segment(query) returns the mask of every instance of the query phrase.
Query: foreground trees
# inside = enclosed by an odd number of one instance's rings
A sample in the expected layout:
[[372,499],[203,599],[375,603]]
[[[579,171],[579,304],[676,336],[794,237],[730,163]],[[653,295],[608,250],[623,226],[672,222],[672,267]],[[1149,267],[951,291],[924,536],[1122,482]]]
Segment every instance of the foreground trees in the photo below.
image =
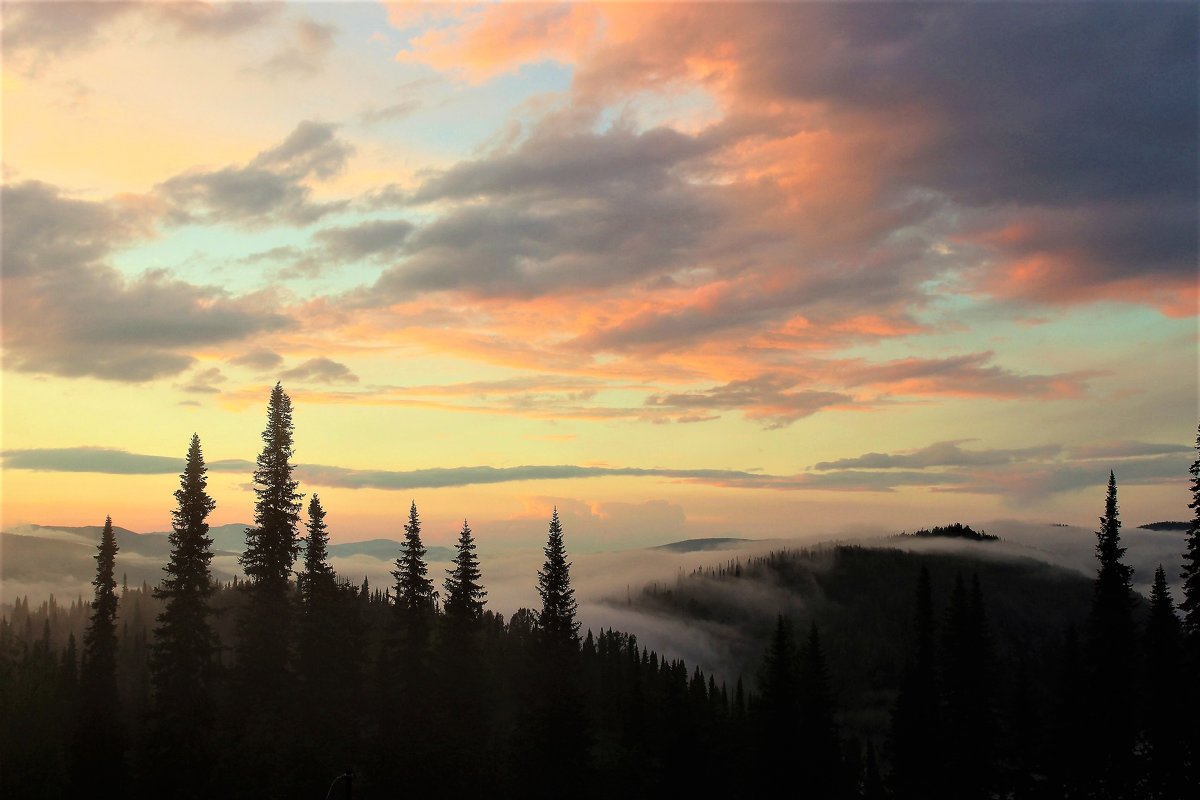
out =
[[230,760],[221,768],[245,776],[247,791],[267,796],[285,791],[295,774],[287,754],[290,736],[295,732],[293,700],[295,686],[290,652],[294,626],[290,578],[299,547],[297,531],[302,496],[292,475],[293,429],[291,400],[277,383],[268,401],[267,424],[262,435],[264,446],[257,459],[253,477],[256,498],[253,528],[246,529],[246,549],[239,559],[247,578],[244,588],[245,604],[237,620],[238,633],[233,696],[238,715],[230,719],[235,734],[244,744],[228,754]]
[[[210,571],[212,555],[207,518],[217,504],[207,493],[207,477],[199,436],[192,435],[179,487],[174,494],[178,507],[172,512],[171,552],[162,583],[154,589],[154,597],[164,603],[164,610],[158,615],[150,658],[150,672],[153,689],[153,735],[147,745],[156,755],[146,761],[155,782],[162,786],[174,786],[179,795],[201,796],[207,786],[212,758],[210,737],[214,720],[212,702],[219,639],[211,626],[209,601],[214,589]],[[169,765],[166,775],[158,768]]]
[[[160,586],[116,590],[117,534],[109,518],[100,534],[93,601],[73,607],[74,631],[53,630],[54,606],[34,625],[27,602],[0,624],[0,794],[17,797],[70,796],[114,788],[134,796],[322,796],[335,776],[353,767],[355,788],[367,796],[496,794],[530,796],[755,796],[770,786],[791,785],[808,798],[1185,797],[1195,784],[1196,750],[1187,709],[1185,637],[1162,566],[1156,571],[1148,607],[1138,607],[1121,541],[1115,477],[1111,473],[1096,546],[1098,569],[1093,586],[1073,578],[1069,614],[1059,616],[1052,636],[1014,644],[1013,587],[1003,569],[979,560],[931,575],[932,556],[836,547],[832,555],[870,568],[821,586],[796,566],[805,556],[779,552],[702,575],[692,618],[720,624],[720,597],[769,587],[770,598],[794,580],[817,591],[797,606],[809,633],[798,643],[789,620],[779,615],[756,684],[734,686],[640,646],[636,637],[606,629],[583,637],[562,523],[554,509],[536,581],[540,608],[518,610],[509,621],[489,610],[474,533],[464,519],[439,609],[415,501],[410,507],[390,592],[341,582],[330,562],[328,515],[318,495],[308,502],[303,567],[292,584],[301,494],[292,478],[291,400],[276,385],[257,468],[255,526],[247,531],[244,588],[213,585],[208,517],[213,510],[199,438],[193,435],[175,496],[169,558]],[[893,615],[861,632],[862,604],[881,605]],[[1019,637],[1035,633],[1039,611],[1019,619]],[[867,678],[849,693],[845,675],[862,664]],[[1074,621],[1086,624],[1082,638],[1058,633]],[[904,586],[884,590],[899,565]],[[738,585],[765,570],[768,584]],[[988,578],[989,606],[984,595],[976,568]],[[74,643],[83,632],[82,663]]]
[[84,645],[79,675],[79,694],[78,725],[75,735],[72,782],[75,791],[80,792],[95,784],[111,787],[118,792],[124,789],[127,779],[125,764],[126,738],[117,683],[117,658],[118,642],[116,621],[118,608],[115,575],[115,561],[118,550],[111,517],[106,517],[96,555],[97,571],[92,584],[95,590],[91,616],[84,638]]

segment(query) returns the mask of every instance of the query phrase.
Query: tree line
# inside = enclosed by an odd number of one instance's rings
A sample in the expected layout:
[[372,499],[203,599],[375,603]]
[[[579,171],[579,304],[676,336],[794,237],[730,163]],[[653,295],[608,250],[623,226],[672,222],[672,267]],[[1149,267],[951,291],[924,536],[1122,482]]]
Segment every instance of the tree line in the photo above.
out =
[[502,794],[541,797],[683,794],[753,796],[779,785],[811,798],[1137,797],[1182,798],[1197,785],[1196,701],[1187,680],[1200,664],[1200,457],[1191,467],[1194,518],[1187,535],[1181,619],[1159,567],[1147,611],[1139,609],[1120,538],[1115,476],[1111,476],[1097,540],[1098,569],[1087,626],[1064,634],[1062,678],[1048,710],[1033,700],[1003,707],[995,693],[996,666],[982,586],[959,575],[939,625],[925,568],[917,583],[912,641],[896,685],[889,688],[890,722],[885,736],[862,735],[843,719],[821,632],[814,622],[799,640],[786,616],[778,617],[754,685],[718,683],[715,676],[650,651],[632,635],[607,629],[582,636],[561,522],[553,511],[537,581],[541,609],[520,609],[507,620],[489,609],[473,531],[464,519],[451,567],[439,583],[430,575],[415,501],[410,506],[390,588],[351,585],[328,564],[326,510],[315,493],[304,507],[293,467],[292,401],[277,383],[269,398],[262,450],[254,467],[255,512],[241,560],[246,579],[222,586],[212,579],[208,517],[214,509],[199,437],[193,435],[175,496],[169,558],[159,585],[117,589],[115,536],[107,518],[98,548],[93,602],[61,612],[88,618],[81,643],[54,644],[48,608],[39,637],[27,602],[0,624],[0,794],[16,797],[61,797],[93,792],[175,796],[292,797]]

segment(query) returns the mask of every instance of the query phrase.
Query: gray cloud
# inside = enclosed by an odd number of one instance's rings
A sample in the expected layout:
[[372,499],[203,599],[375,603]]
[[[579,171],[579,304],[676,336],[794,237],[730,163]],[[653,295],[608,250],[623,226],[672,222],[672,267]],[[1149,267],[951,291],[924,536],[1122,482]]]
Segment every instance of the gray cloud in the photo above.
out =
[[363,125],[373,125],[383,122],[405,118],[421,108],[421,102],[410,98],[393,104],[377,108],[373,107],[365,110],[358,116]]
[[515,150],[489,158],[461,163],[427,180],[413,195],[412,202],[423,203],[437,200],[546,194],[557,198],[566,195],[593,197],[600,188],[609,184],[637,184],[643,187],[668,182],[668,172],[690,159],[711,151],[713,145],[700,138],[688,136],[668,128],[656,128],[640,133],[621,128],[615,128],[601,135],[590,133],[558,134],[536,133]]
[[476,295],[529,296],[588,288],[616,286],[676,268],[697,258],[720,221],[718,192],[690,183],[682,172],[685,163],[711,147],[707,141],[661,128],[638,134],[616,127],[604,133],[540,131],[507,152],[461,164],[428,178],[413,194],[407,196],[394,188],[370,199],[373,204],[446,202],[454,205],[435,221],[415,231],[405,240],[404,259],[385,272],[373,289],[360,295],[363,302],[387,302],[415,291],[452,289]]
[[336,125],[303,120],[281,144],[260,153],[245,166],[231,166],[211,171],[197,170],[172,177],[157,187],[158,193],[172,205],[172,219],[177,222],[232,223],[250,226],[279,222],[307,225],[347,205],[343,202],[316,203],[311,200],[311,189],[303,183],[308,179],[326,180],[340,173],[354,148],[335,137]]
[[194,393],[217,393],[221,390],[215,385],[227,381],[219,368],[213,367],[195,372],[182,387],[183,391]]
[[37,72],[56,59],[86,50],[101,38],[112,23],[131,16],[140,16],[146,23],[162,23],[180,37],[220,39],[250,31],[277,16],[283,9],[282,3],[236,3],[191,1],[162,3],[112,2],[30,2],[6,3],[2,34],[6,65],[14,62],[22,69]]
[[775,375],[764,375],[752,379],[736,381],[703,391],[650,396],[646,400],[646,405],[684,409],[707,409],[740,410],[750,419],[760,420],[769,428],[780,428],[829,406],[853,403],[851,396],[833,392],[795,389],[797,380]]
[[936,442],[920,449],[904,453],[889,454],[881,453],[868,453],[857,457],[817,463],[811,468],[822,471],[862,468],[873,469],[920,468],[951,466],[984,466],[1006,464],[1028,460],[1042,461],[1057,456],[1062,450],[1061,445],[1052,445],[1015,449],[964,450],[959,446],[964,440]]
[[281,4],[272,3],[228,2],[202,2],[187,0],[181,2],[155,4],[153,13],[173,25],[180,36],[219,39],[249,31],[278,16],[283,9]]
[[271,77],[289,75],[312,76],[319,72],[328,54],[332,51],[337,30],[334,26],[315,22],[309,19],[301,19],[294,24],[291,35],[282,47],[256,69],[260,72]]
[[253,334],[285,327],[289,322],[257,297],[230,298],[219,290],[172,279],[162,272],[149,272],[130,282],[104,260],[115,248],[145,234],[153,218],[143,206],[73,200],[49,184],[28,182],[1,188],[4,213],[0,256],[5,266],[3,277],[4,344],[9,368],[20,371],[74,377],[88,376],[121,381],[141,381],[182,372],[193,362],[190,347],[235,341]]
[[352,373],[346,365],[323,357],[318,357],[306,361],[299,365],[281,373],[282,378],[304,382],[319,383],[333,383],[358,382],[358,377]]
[[373,220],[349,227],[328,228],[318,232],[314,237],[324,248],[324,252],[329,258],[342,261],[352,261],[367,258],[387,258],[396,254],[414,229],[412,224],[402,219]]
[[[948,6],[900,4],[881,9],[858,6],[780,6],[758,17],[757,41],[748,49],[747,88],[808,100],[871,115],[880,125],[911,119],[915,108],[933,123],[915,150],[888,163],[888,181],[895,187],[929,186],[965,206],[993,209],[1008,206],[1037,209],[1033,215],[1055,219],[1038,233],[1039,245],[1078,261],[1071,277],[1076,292],[1139,274],[1194,275],[1197,249],[1196,217],[1200,75],[1197,7],[1190,5],[1136,4],[984,4]],[[1062,287],[1051,285],[1029,289],[1033,298],[1055,299]],[[1023,240],[1010,255],[1035,243]],[[1056,280],[1052,273],[1033,280]]]
[[243,366],[262,371],[273,369],[283,363],[283,357],[277,353],[264,349],[257,349],[231,359],[228,363],[239,366]]
[[[5,469],[14,469],[65,472],[83,472],[126,475],[177,474],[182,473],[186,459],[133,453],[118,449],[98,447],[72,447],[64,448],[9,449],[0,452]],[[206,462],[207,469],[212,472],[245,472],[254,470],[254,462],[237,459],[226,459]]]
[[1086,390],[1086,379],[1098,373],[1084,372],[1043,375],[1022,375],[989,363],[995,355],[990,351],[936,359],[909,358],[878,364],[848,365],[842,375],[847,386],[879,385],[897,394],[952,394],[1009,398],[1035,397],[1056,398],[1079,396]]
[[1120,459],[1132,457],[1151,456],[1171,454],[1191,453],[1195,448],[1186,444],[1154,443],[1125,440],[1084,445],[1071,448],[1070,457],[1078,459]]

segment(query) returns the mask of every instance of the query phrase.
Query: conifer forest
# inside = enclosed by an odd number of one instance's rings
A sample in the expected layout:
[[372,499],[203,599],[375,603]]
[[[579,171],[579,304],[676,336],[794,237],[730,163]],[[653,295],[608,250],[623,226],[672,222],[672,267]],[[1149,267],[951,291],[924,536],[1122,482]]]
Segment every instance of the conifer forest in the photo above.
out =
[[[534,577],[542,606],[505,617],[487,608],[486,566],[476,553],[476,534],[464,520],[451,569],[437,576],[428,567],[418,506],[410,504],[389,587],[337,575],[328,562],[327,512],[316,493],[306,503],[293,476],[292,402],[278,383],[273,390],[253,479],[257,501],[241,562],[246,578],[221,584],[210,577],[209,498],[201,439],[193,435],[174,500],[171,552],[157,586],[119,583],[112,519],[107,519],[97,546],[93,600],[66,606],[17,600],[0,627],[0,790],[9,798],[102,796],[167,797],[757,797],[782,791],[802,798],[1185,798],[1197,788],[1197,695],[1186,688],[1200,665],[1200,458],[1190,467],[1194,516],[1186,533],[1182,597],[1173,598],[1160,565],[1148,599],[1134,593],[1124,556],[1116,475],[1110,475],[1096,537],[1095,580],[969,555],[859,547],[779,551],[644,588],[639,605],[700,620],[724,617],[697,587],[716,582],[734,591],[766,581],[825,598],[805,615],[726,621],[759,633],[744,675],[719,675],[654,652],[654,643],[618,630],[580,630],[566,532],[556,510],[549,520],[542,567]],[[917,532],[978,539],[987,536],[959,525]]]

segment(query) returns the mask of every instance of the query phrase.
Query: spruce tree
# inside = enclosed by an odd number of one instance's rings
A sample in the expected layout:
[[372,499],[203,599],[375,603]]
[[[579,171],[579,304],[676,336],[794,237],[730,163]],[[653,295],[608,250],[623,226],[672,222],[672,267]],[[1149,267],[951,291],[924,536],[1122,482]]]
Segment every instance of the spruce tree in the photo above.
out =
[[472,759],[457,759],[442,781],[442,790],[454,796],[471,794],[492,770],[494,749],[488,706],[487,678],[482,653],[483,610],[486,594],[480,582],[481,576],[475,542],[469,524],[465,519],[459,537],[452,568],[448,570],[443,584],[445,593],[442,633],[439,644],[439,664],[437,679],[440,698],[435,734],[444,744],[438,750],[448,753],[474,752]]
[[1183,667],[1180,624],[1166,580],[1164,567],[1160,564],[1156,571],[1151,591],[1149,616],[1147,620],[1144,641],[1146,656],[1146,697],[1144,722],[1149,763],[1149,789],[1147,796],[1161,798],[1183,797],[1184,793],[1187,744],[1191,726],[1185,723],[1178,706],[1178,687],[1186,683]]
[[1136,731],[1135,677],[1136,631],[1133,615],[1132,569],[1121,561],[1126,549],[1121,546],[1119,513],[1115,475],[1110,471],[1104,514],[1100,519],[1096,549],[1099,566],[1094,588],[1088,638],[1091,675],[1093,752],[1101,765],[1096,777],[1099,791],[1118,798],[1130,789],[1132,756]]
[[293,634],[290,578],[299,547],[297,531],[302,497],[293,478],[293,428],[291,400],[278,382],[271,392],[267,409],[267,423],[262,436],[264,446],[256,461],[253,479],[256,498],[253,527],[246,529],[246,548],[240,558],[247,579],[243,584],[247,600],[239,616],[236,658],[236,696],[230,712],[242,726],[243,744],[229,754],[235,761],[225,769],[251,794],[280,794],[294,779],[294,771],[289,763],[288,739],[293,731],[293,679],[290,655]]
[[538,627],[545,644],[552,649],[577,650],[579,642],[579,632],[580,623],[576,620],[577,604],[570,582],[570,564],[567,560],[561,523],[555,506],[552,514],[547,543],[544,548],[545,562],[538,574],[538,592],[542,602],[542,608],[538,616]]
[[570,572],[560,520],[556,508],[552,515],[547,543],[544,548],[545,561],[538,573],[538,590],[543,605],[536,618],[535,662],[525,687],[529,713],[525,735],[532,746],[528,758],[537,752],[540,756],[523,764],[523,772],[535,795],[543,797],[561,796],[564,786],[583,779],[589,745],[589,738],[581,677],[582,670],[577,605],[570,582]]
[[292,478],[293,436],[292,408],[290,399],[278,382],[269,396],[267,425],[262,435],[264,446],[257,460],[253,476],[256,498],[254,527],[246,529],[246,548],[240,558],[247,580],[245,585],[250,599],[239,621],[238,663],[250,702],[282,704],[286,701],[283,680],[287,672],[290,630],[289,581],[299,547],[297,532],[302,495],[297,492],[298,483]]
[[198,435],[192,435],[179,488],[173,493],[178,507],[172,512],[172,530],[168,535],[171,551],[164,580],[154,590],[154,596],[166,604],[158,616],[150,658],[155,734],[151,741],[156,756],[146,761],[158,774],[155,783],[169,775],[179,783],[174,790],[194,796],[204,794],[209,766],[207,733],[211,724],[212,691],[219,641],[210,623],[210,598],[214,590],[209,565],[212,557],[207,518],[216,505],[206,491],[206,469]]
[[309,616],[318,613],[322,610],[322,606],[330,602],[336,589],[336,581],[333,569],[328,563],[328,535],[325,521],[326,513],[317,494],[312,495],[308,508],[308,521],[306,525],[306,536],[304,540],[304,561],[303,570],[297,575],[297,588],[304,615]]
[[915,797],[936,796],[944,781],[939,757],[933,744],[941,739],[935,629],[931,578],[928,568],[922,565],[917,584],[914,620],[914,649],[903,677],[892,715],[890,746],[892,758],[892,783],[896,797]]
[[76,733],[73,783],[77,792],[87,791],[89,787],[101,786],[118,794],[126,785],[125,750],[126,742],[117,681],[117,659],[118,641],[116,621],[118,606],[114,573],[118,549],[111,517],[106,517],[95,559],[97,563],[96,576],[92,582],[95,589],[91,617],[85,633],[80,676],[80,696],[79,723]]
[[421,527],[417,508],[414,500],[411,504],[408,522],[404,526],[404,540],[401,545],[401,553],[391,574],[395,579],[395,600],[397,617],[403,647],[411,658],[423,657],[428,642],[433,616],[433,582],[428,576],[428,567],[425,560],[426,550],[421,539]]
[[431,696],[430,641],[434,619],[434,593],[425,558],[426,551],[421,538],[421,524],[416,505],[412,501],[399,556],[395,562],[390,646],[385,654],[386,662],[381,664],[382,686],[386,699],[379,710],[385,714],[381,724],[385,729],[394,728],[400,738],[407,741],[408,764],[402,765],[385,756],[379,767],[403,781],[416,793],[432,792],[436,781],[436,746],[429,738],[428,724],[433,704]]
[[1191,655],[1196,664],[1200,666],[1200,430],[1196,441],[1197,457],[1190,466],[1191,484],[1191,500],[1188,506],[1193,512],[1187,533],[1183,567],[1181,574],[1183,580],[1182,597],[1179,607],[1183,613],[1183,629],[1190,643]]
[[465,519],[460,533],[452,568],[448,569],[444,584],[445,597],[444,608],[447,626],[452,630],[471,631],[478,627],[482,617],[486,594],[480,583],[481,576],[475,542],[468,524]]
[[841,744],[834,720],[834,705],[830,677],[815,621],[811,624],[808,640],[800,652],[797,688],[799,719],[799,755],[808,766],[806,773],[806,796],[817,800],[837,797],[842,794],[847,782],[841,764]]
[[359,702],[360,672],[358,639],[360,626],[358,594],[351,586],[339,584],[328,558],[327,514],[317,494],[313,494],[308,505],[303,567],[297,578],[299,610],[296,670],[302,702],[299,709],[299,726],[304,732],[297,770],[306,785],[320,785],[352,762],[358,743],[356,718]]
[[981,589],[976,575],[969,593],[960,572],[956,577],[944,628],[943,682],[945,699],[944,715],[947,783],[957,796],[964,798],[983,797],[989,794],[994,742],[994,714],[990,696],[992,677],[992,655]]

